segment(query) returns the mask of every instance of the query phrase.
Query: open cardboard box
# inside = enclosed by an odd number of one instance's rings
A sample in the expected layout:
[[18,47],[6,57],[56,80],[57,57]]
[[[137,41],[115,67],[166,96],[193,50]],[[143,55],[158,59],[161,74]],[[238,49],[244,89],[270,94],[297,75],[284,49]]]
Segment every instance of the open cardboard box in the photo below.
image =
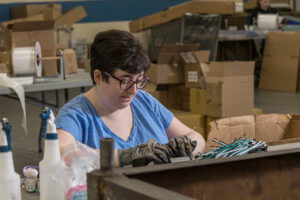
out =
[[180,54],[182,52],[196,51],[200,46],[200,44],[171,44],[163,46],[158,57],[158,63],[156,64],[151,64],[150,68],[149,69],[146,73],[146,74],[150,79],[152,81],[157,84],[175,84],[184,83],[184,65],[181,59]]
[[208,135],[207,139],[206,150],[213,149],[209,146],[217,145],[211,139],[216,138],[226,143],[231,143],[235,139],[239,138],[245,134],[250,138],[254,138],[259,141],[265,141],[272,145],[278,144],[280,141],[295,138],[300,138],[300,115],[284,114],[263,114],[259,115],[252,115],[236,117],[220,119],[216,121],[210,122],[211,129]]
[[207,103],[205,112],[207,116],[219,118],[239,116],[245,115],[249,115],[253,113],[254,103],[254,79],[253,75],[254,67],[254,62],[250,61],[237,61],[233,62],[210,62],[210,69],[208,75],[206,79],[206,103]]

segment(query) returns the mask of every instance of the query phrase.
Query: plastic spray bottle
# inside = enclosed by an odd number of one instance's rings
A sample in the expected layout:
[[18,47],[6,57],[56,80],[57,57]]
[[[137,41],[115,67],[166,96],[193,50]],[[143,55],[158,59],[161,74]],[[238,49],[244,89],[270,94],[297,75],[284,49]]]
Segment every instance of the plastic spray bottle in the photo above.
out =
[[46,124],[45,144],[44,147],[44,155],[43,160],[39,163],[40,177],[40,200],[48,200],[51,198],[47,195],[54,191],[55,193],[55,188],[51,188],[48,184],[50,179],[50,173],[54,170],[55,166],[59,163],[61,156],[60,158],[59,143],[57,137],[57,132],[55,122],[54,123],[55,118],[53,112],[48,107],[44,108],[41,114],[42,121],[44,125]]
[[11,200],[21,200],[21,196],[20,175],[15,172],[14,168],[12,152],[11,130],[11,126],[9,122],[6,118],[1,119],[0,130],[0,199]]

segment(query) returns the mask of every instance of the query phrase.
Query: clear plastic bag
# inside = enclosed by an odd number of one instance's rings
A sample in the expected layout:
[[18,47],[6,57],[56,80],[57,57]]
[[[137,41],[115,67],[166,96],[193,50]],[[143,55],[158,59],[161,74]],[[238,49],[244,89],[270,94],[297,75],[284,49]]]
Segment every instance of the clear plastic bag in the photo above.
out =
[[92,170],[100,168],[100,159],[99,154],[93,149],[79,142],[77,142],[68,146],[67,146],[58,165],[56,166],[55,170],[51,172],[50,176],[50,180],[48,184],[48,191],[56,191],[51,193],[51,199],[64,200],[62,199],[73,200],[82,200],[87,199],[87,178],[86,174]]

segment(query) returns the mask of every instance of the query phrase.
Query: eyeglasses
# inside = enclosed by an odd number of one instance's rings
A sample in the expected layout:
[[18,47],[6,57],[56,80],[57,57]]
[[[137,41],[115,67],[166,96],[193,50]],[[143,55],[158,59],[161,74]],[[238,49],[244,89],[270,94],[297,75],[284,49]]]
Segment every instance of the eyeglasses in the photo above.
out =
[[144,88],[147,84],[149,80],[150,79],[145,76],[147,75],[144,75],[142,79],[138,81],[134,81],[129,79],[122,79],[110,74],[106,72],[103,73],[106,74],[106,75],[119,81],[120,83],[120,88],[124,90],[126,90],[130,88],[135,84],[136,84],[136,88],[139,89],[140,89]]

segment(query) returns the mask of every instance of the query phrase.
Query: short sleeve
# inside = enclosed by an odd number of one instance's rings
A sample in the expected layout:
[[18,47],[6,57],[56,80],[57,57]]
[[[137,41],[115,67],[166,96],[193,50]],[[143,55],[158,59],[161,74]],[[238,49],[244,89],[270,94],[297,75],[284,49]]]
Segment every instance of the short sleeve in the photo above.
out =
[[83,127],[83,122],[84,120],[82,116],[74,110],[70,109],[64,109],[60,110],[55,120],[56,125],[57,129],[62,129],[68,132],[73,135],[76,140],[80,142],[83,142],[83,137],[82,133],[84,132]]
[[139,91],[142,95],[140,96],[143,96],[144,103],[150,106],[150,109],[153,110],[157,117],[159,118],[163,125],[166,131],[172,121],[174,116],[172,112],[169,110],[163,105],[155,98],[150,94],[144,91]]

